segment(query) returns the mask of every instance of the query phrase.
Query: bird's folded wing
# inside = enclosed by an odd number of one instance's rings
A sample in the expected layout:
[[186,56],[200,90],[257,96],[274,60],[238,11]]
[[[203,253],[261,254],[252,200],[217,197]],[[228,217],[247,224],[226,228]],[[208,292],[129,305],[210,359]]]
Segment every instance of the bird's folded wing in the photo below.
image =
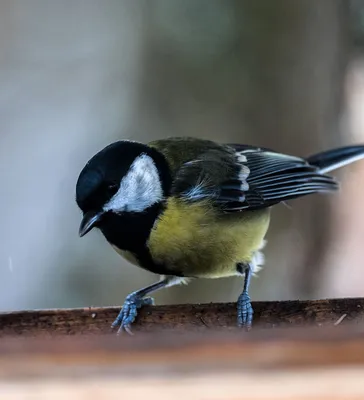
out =
[[205,200],[209,200],[222,211],[229,212],[269,207],[280,202],[316,192],[329,192],[337,189],[337,183],[332,177],[320,173],[317,167],[311,165],[301,158],[285,155],[267,150],[248,146],[229,145],[230,147],[206,152],[197,159],[186,163],[177,172],[172,190],[172,195],[180,197],[187,201],[193,202]]

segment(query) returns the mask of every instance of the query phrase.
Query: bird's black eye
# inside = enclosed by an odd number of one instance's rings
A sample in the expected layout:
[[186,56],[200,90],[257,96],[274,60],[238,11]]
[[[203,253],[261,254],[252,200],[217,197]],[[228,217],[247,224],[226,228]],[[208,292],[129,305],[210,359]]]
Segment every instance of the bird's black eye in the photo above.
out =
[[118,185],[116,184],[109,184],[106,189],[109,196],[112,197],[118,190]]

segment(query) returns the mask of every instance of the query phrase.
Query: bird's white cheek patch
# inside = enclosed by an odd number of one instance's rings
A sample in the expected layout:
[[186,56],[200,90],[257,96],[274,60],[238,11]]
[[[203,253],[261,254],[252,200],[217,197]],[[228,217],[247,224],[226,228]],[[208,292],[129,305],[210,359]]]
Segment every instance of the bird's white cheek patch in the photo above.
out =
[[118,213],[126,211],[137,212],[141,212],[156,203],[162,200],[163,196],[163,192],[157,168],[152,158],[145,154],[142,154],[134,160],[127,174],[121,179],[119,190],[104,207],[104,211],[112,211]]

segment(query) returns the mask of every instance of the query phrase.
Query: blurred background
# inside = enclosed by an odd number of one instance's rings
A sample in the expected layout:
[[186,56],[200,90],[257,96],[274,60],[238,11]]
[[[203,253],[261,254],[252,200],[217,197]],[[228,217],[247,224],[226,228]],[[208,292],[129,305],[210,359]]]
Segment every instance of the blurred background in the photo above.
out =
[[[123,138],[145,141],[171,136],[185,135],[260,145],[303,156],[336,146],[364,141],[364,0],[273,0],[73,0],[2,0],[0,4],[0,170],[1,177],[0,223],[0,306],[1,310],[102,305],[120,305],[128,293],[154,281],[156,277],[127,263],[114,252],[99,232],[93,231],[82,239],[77,238],[81,215],[75,203],[75,184],[80,170],[92,155],[110,142]],[[336,173],[342,181],[342,193],[331,196],[311,196],[275,207],[266,250],[266,267],[253,282],[251,292],[253,300],[356,296],[364,295],[364,162],[359,162]],[[242,288],[242,279],[192,282],[188,287],[171,288],[156,294],[156,303],[235,301]]]

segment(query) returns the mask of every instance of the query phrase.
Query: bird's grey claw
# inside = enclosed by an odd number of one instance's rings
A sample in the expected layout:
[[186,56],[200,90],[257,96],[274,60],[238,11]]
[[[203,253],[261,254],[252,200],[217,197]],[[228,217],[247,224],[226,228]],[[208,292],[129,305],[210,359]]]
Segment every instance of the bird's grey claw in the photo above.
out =
[[244,291],[239,297],[237,303],[237,322],[239,327],[243,327],[249,330],[251,329],[253,318],[253,313],[254,315],[253,309],[251,304],[251,300],[249,295],[248,292]]
[[151,297],[147,297],[143,298],[130,294],[132,295],[127,296],[121,310],[111,326],[112,329],[120,325],[119,330],[118,328],[117,335],[125,331],[129,334],[133,335],[131,328],[131,324],[135,321],[138,313],[138,309],[146,305],[153,305],[154,301]]

